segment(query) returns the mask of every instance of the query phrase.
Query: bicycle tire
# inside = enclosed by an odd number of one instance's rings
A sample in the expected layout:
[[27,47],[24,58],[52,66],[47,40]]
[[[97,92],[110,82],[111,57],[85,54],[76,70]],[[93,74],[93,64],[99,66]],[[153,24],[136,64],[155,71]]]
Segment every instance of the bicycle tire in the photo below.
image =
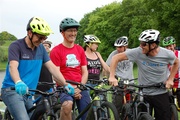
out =
[[0,120],[3,120],[3,116],[0,110]]
[[[116,108],[113,103],[108,102],[104,102],[100,105],[102,106],[100,107],[104,109],[100,110],[101,111],[99,115],[99,111],[98,113],[99,117],[106,118],[108,117],[108,120],[119,120],[119,116]],[[106,111],[107,109],[107,116],[103,113],[105,109]]]
[[53,107],[54,113],[55,116],[51,116],[50,115],[49,120],[59,120],[60,118],[60,112],[61,104],[58,104]]
[[[119,117],[116,107],[114,106],[115,105],[109,102],[103,102],[99,108],[98,106],[97,113],[97,119],[100,120],[119,120]],[[89,111],[87,115],[87,116],[86,120],[95,120],[95,116],[93,110],[93,106],[92,106]]]
[[120,115],[120,119],[123,120],[132,120],[131,113],[131,103],[125,103],[127,104],[123,104],[122,109]]
[[137,120],[154,120],[152,116],[150,114],[146,113],[142,113],[138,118]]
[[178,120],[178,113],[177,108],[175,104],[171,103],[170,106],[171,120]]
[[7,108],[7,106],[4,113],[4,120],[14,120],[9,111]]

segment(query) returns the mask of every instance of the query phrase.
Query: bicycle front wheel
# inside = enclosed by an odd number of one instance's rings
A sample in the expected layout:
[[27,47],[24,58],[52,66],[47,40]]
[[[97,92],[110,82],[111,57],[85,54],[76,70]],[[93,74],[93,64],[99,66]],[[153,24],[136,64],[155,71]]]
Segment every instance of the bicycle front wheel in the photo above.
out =
[[175,104],[170,104],[170,108],[171,120],[178,120],[178,115],[177,108]]
[[4,120],[14,120],[10,113],[8,109],[6,107],[4,114]]
[[98,120],[100,119],[105,120],[119,120],[119,117],[116,107],[114,106],[115,105],[109,102],[105,102],[103,103],[102,103],[100,108],[99,108],[97,112]]
[[147,113],[144,113],[140,115],[138,119],[139,120],[154,120],[152,116],[151,115]]
[[50,120],[59,120],[60,118],[60,114],[61,104],[58,104],[53,107],[54,112],[54,116],[50,116],[49,119]]
[[130,116],[134,116],[130,114],[132,114],[131,103],[125,103],[127,104],[123,104],[122,109],[120,115],[121,120],[132,120],[132,117]]

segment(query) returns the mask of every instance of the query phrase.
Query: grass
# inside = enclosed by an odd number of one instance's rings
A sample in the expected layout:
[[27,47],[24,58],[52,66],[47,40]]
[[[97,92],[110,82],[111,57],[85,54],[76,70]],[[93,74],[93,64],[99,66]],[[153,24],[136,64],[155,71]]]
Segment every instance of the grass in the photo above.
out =
[[0,71],[5,71],[7,63],[8,62],[0,62]]

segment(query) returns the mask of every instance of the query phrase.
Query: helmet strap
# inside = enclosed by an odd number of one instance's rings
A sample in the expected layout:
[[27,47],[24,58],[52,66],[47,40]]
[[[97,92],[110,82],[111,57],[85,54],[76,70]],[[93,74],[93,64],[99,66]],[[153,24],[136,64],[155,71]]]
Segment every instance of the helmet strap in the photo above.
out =
[[158,48],[158,45],[157,45],[153,48],[151,50],[150,45],[153,43],[148,43],[149,45],[149,50],[146,54],[147,57],[152,50],[153,52],[153,50]]
[[126,50],[126,46],[124,46],[124,53]]
[[90,43],[88,44],[87,42],[86,44],[92,52],[93,50],[92,51],[91,47],[92,44]]
[[31,38],[28,34],[28,37],[31,43],[32,47],[34,47],[34,45],[32,41],[34,34],[32,31],[32,36]]

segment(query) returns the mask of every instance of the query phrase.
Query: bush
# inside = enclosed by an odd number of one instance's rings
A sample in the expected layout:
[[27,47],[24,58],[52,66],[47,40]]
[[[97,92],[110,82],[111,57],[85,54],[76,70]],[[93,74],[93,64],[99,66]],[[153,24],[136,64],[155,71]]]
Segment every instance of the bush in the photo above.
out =
[[0,58],[0,62],[4,62],[7,61],[7,55],[4,54],[4,50],[0,47],[0,53],[1,57]]

